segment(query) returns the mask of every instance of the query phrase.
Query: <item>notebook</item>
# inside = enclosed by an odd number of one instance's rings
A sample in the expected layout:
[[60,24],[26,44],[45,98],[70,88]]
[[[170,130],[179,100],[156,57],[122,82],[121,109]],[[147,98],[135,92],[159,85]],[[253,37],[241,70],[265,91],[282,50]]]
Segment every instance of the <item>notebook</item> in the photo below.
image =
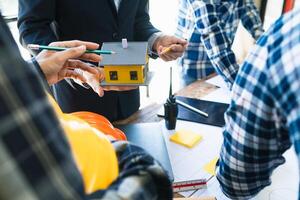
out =
[[157,160],[158,160],[167,172],[170,179],[170,180],[174,181],[174,178],[172,169],[167,150],[162,131],[162,128],[160,123],[140,123],[138,124],[131,124],[127,125],[117,126],[116,127],[120,129],[126,134],[128,141],[129,141],[143,148],[151,155]]
[[[177,119],[206,124],[215,126],[222,127],[225,125],[224,114],[227,109],[229,105],[227,104],[220,103],[202,100],[189,98],[186,97],[176,96],[176,99],[183,101],[185,103],[189,104],[189,105],[207,113],[208,114],[208,118],[205,117],[190,110],[179,105],[178,106],[178,110],[179,110]],[[163,107],[158,111],[158,116],[163,117],[164,117],[164,111]]]

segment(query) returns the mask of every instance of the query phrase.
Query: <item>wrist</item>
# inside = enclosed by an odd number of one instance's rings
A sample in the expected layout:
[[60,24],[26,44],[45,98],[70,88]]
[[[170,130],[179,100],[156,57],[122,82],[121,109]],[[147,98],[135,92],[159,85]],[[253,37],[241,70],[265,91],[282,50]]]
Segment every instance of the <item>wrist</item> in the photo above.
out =
[[161,46],[162,41],[164,36],[166,36],[164,34],[160,32],[161,33],[157,33],[156,36],[156,37],[152,45],[152,51],[158,52],[157,51],[159,47],[160,46]]

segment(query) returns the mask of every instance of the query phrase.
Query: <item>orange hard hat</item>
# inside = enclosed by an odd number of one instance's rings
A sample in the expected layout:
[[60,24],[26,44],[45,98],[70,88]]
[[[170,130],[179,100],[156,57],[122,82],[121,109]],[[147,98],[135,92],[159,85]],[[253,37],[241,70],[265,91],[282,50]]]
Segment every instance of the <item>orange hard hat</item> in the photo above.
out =
[[107,124],[113,127],[113,126],[109,120],[105,117],[99,114],[94,113],[92,112],[84,111],[80,111],[78,112],[73,112],[72,115],[74,115],[89,122],[89,124],[94,123],[102,122]]
[[114,149],[112,145],[105,135],[82,120],[74,116],[70,115],[65,115],[61,120],[69,142],[78,168],[83,178],[85,187],[85,192],[89,194],[101,189],[105,189],[117,178],[118,174],[118,163],[116,154]]
[[78,112],[70,113],[73,115],[80,118],[88,123],[93,127],[99,130],[105,134],[112,137],[113,139],[118,140],[127,140],[126,136],[121,130],[114,128],[112,124],[110,123],[108,119],[101,115],[95,113],[84,111],[80,111],[82,112]]
[[105,135],[100,131],[90,126],[88,123],[77,117],[69,114],[64,114],[57,103],[50,94],[46,93],[51,104],[59,118],[61,122],[69,143],[77,166],[82,176],[84,182],[85,192],[88,194],[92,193],[98,190],[105,189],[117,178],[118,174],[118,163],[116,154],[114,149],[112,145]]

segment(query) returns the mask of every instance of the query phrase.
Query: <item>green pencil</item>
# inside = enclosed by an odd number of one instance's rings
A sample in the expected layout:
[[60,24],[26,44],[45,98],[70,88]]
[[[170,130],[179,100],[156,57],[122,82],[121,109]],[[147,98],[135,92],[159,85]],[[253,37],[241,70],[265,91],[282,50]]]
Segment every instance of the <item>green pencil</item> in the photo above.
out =
[[[70,48],[61,47],[47,46],[43,45],[29,44],[27,47],[32,50],[46,50],[59,51],[63,51],[68,49]],[[117,52],[105,50],[86,50],[85,53],[89,53],[100,54],[98,55],[103,54],[114,54]]]

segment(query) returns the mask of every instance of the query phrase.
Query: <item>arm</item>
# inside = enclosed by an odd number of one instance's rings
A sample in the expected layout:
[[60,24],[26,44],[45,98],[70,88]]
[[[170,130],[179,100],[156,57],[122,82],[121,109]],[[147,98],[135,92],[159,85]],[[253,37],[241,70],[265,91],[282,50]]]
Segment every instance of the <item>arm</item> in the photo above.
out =
[[19,7],[18,26],[20,34],[20,40],[21,44],[25,47],[30,43],[34,43],[43,45],[47,45],[57,40],[55,34],[51,28],[51,24],[55,19],[55,12],[56,0],[19,0]]
[[[231,104],[225,115],[226,126],[223,133],[224,139],[219,161],[220,165],[217,171],[217,177],[225,194],[231,198],[249,199],[255,195],[265,187],[271,184],[270,178],[273,171],[276,167],[285,162],[285,158],[281,155],[291,146],[289,139],[288,132],[284,123],[284,119],[276,105],[276,101],[271,90],[270,83],[272,76],[267,70],[268,66],[267,58],[269,55],[267,48],[257,47],[249,56],[247,60],[240,70],[237,78],[232,90],[232,99]],[[263,66],[266,66],[263,70]]]
[[246,0],[244,1],[245,3],[244,4],[239,11],[240,18],[243,25],[250,33],[255,40],[256,40],[262,35],[264,31],[263,29],[263,25],[259,15],[259,13],[253,1],[254,0]]
[[[139,147],[128,143],[123,141],[116,142],[112,142],[116,150],[118,158],[120,175],[118,178],[107,190],[99,191],[91,195],[89,198],[94,199],[100,198],[107,199],[129,199],[133,200],[146,199],[172,199],[172,189],[171,184],[165,172],[161,166],[148,154],[144,150]],[[127,187],[130,183],[131,187]]]
[[155,33],[159,32],[159,30],[154,27],[151,23],[150,21],[149,10],[149,1],[147,0],[138,0],[139,4],[138,5],[137,11],[135,19],[135,40],[140,41],[146,41]]
[[216,5],[213,1],[209,1],[205,2],[197,0],[188,0],[193,8],[196,20],[196,24],[197,28],[201,34],[201,40],[206,50],[206,52],[215,69],[217,73],[221,75],[228,85],[231,88],[236,76],[239,66],[236,61],[235,55],[231,49],[231,43],[228,39],[223,29],[224,25],[217,15],[217,10]]

